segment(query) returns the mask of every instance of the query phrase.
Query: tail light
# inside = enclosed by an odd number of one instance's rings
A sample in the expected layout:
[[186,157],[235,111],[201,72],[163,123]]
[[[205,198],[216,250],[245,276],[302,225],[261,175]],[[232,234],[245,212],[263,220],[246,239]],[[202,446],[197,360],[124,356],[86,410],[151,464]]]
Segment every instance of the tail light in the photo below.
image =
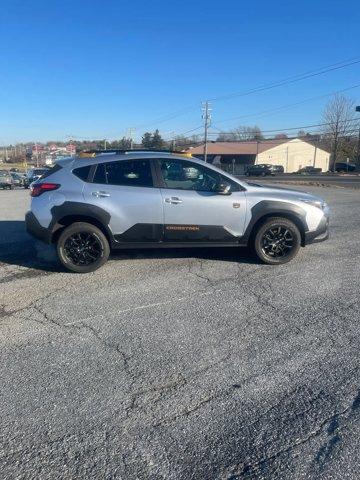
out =
[[60,184],[50,183],[37,183],[39,184],[34,184],[32,188],[31,189],[31,196],[33,197],[37,197],[41,195],[42,193],[50,191],[57,190],[60,186]]

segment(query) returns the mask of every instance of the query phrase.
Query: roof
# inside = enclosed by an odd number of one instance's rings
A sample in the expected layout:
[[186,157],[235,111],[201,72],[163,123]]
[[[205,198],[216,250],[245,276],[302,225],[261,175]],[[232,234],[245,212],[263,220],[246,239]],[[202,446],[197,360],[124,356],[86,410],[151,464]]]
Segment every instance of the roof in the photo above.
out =
[[[250,155],[260,153],[282,144],[292,141],[294,139],[283,138],[281,139],[264,140],[254,141],[223,142],[209,142],[207,145],[207,153],[210,155]],[[188,152],[194,155],[202,155],[204,152],[204,145],[201,145],[194,148],[189,149]]]

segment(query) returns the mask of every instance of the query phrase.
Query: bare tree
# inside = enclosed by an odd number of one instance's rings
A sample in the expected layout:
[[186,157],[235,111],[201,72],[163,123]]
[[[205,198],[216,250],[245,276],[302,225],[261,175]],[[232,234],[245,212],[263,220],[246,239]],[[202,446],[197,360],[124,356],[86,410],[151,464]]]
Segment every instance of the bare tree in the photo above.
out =
[[324,133],[329,139],[332,155],[332,168],[335,172],[335,166],[342,149],[346,150],[346,144],[354,129],[353,120],[355,117],[355,105],[352,100],[342,95],[336,94],[329,102],[325,108],[322,118],[324,125]]
[[262,133],[259,127],[255,125],[254,127],[248,126],[240,126],[234,129],[227,133],[220,133],[217,138],[217,141],[243,141],[256,140],[260,140],[264,138]]

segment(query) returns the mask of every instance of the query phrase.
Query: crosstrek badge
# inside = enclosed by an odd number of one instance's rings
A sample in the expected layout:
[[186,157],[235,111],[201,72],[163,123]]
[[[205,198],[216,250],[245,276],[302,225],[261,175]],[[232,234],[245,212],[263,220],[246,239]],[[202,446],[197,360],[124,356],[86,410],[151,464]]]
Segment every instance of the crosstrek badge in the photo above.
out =
[[164,227],[166,230],[183,231],[198,231],[200,230],[199,226],[189,225],[168,225]]

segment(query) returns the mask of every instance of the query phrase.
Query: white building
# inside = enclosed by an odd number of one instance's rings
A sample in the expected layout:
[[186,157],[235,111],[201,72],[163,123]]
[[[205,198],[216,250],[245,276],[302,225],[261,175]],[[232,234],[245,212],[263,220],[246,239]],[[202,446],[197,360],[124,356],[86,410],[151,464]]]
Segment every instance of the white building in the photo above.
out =
[[[227,170],[239,174],[244,173],[248,165],[257,164],[270,164],[283,166],[285,173],[290,173],[295,172],[306,166],[312,166],[316,168],[321,168],[324,173],[329,170],[330,153],[317,147],[311,143],[299,138],[291,139],[282,139],[251,141],[237,142],[208,142],[208,161],[218,165]],[[204,145],[201,145],[188,150],[189,153],[199,158],[203,158]]]

